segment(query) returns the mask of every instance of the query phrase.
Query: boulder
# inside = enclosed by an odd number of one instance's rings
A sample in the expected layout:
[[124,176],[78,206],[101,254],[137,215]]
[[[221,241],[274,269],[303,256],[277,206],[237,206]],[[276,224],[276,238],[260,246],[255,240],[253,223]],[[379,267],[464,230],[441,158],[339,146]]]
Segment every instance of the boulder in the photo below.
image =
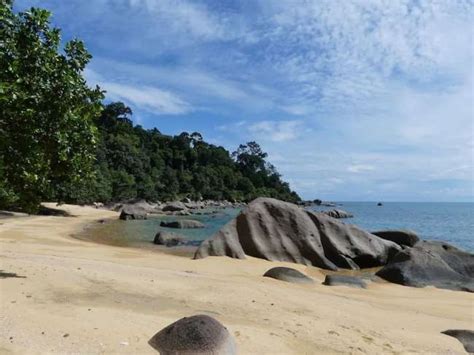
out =
[[353,215],[345,211],[337,209],[334,209],[332,210],[321,212],[333,218],[338,218],[336,219],[343,218],[352,218],[353,216]]
[[235,342],[227,329],[219,322],[210,316],[204,315],[198,315],[190,317],[185,317],[169,325],[157,333],[147,342],[162,355],[191,354],[212,354],[233,355],[237,353]]
[[397,243],[398,245],[405,246],[413,247],[420,239],[414,231],[408,230],[384,230],[380,231],[372,232],[372,234],[376,235],[381,238],[387,240]]
[[441,332],[444,334],[455,338],[459,340],[463,345],[466,352],[470,353],[474,353],[474,331],[470,330],[459,330],[451,329]]
[[385,265],[390,257],[398,252],[401,248],[394,243],[380,238],[354,226],[345,224],[324,214],[307,211],[293,204],[270,198],[258,198],[249,204],[247,208],[212,237],[202,243],[195,253],[194,259],[203,258],[209,256],[227,256],[242,259],[247,255],[268,260],[292,262],[334,270],[341,268],[355,269]]
[[388,281],[403,285],[416,287],[433,286],[441,288],[474,292],[474,254],[469,253],[456,248],[446,243],[433,241],[421,241],[411,248],[406,248],[395,255],[388,264],[378,271],[376,275]]
[[168,247],[171,247],[186,243],[185,242],[185,238],[181,236],[174,233],[172,233],[164,231],[159,231],[155,236],[153,243],[159,245],[164,245]]
[[327,275],[324,280],[323,284],[329,286],[345,286],[359,288],[366,288],[367,286],[367,282],[362,279],[358,277],[346,275]]
[[186,229],[200,228],[204,228],[205,226],[202,222],[194,220],[193,220],[181,219],[183,220],[171,221],[161,221],[160,226],[169,228]]
[[315,281],[309,277],[305,275],[299,271],[292,268],[282,267],[274,267],[266,272],[263,276],[273,278],[275,279],[293,283],[312,283]]
[[166,212],[168,211],[173,212],[186,210],[186,206],[181,202],[171,202],[173,203],[169,203],[162,207],[162,211]]
[[142,220],[147,219],[147,213],[144,209],[130,205],[125,205],[124,207],[123,205],[119,218],[122,220]]

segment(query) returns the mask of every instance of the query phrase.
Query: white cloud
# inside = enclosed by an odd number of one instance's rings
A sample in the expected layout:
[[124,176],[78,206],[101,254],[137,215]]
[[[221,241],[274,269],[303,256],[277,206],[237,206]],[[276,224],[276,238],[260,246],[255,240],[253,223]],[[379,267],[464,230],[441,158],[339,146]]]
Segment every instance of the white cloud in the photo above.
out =
[[106,92],[107,98],[114,100],[122,100],[127,104],[150,112],[157,115],[178,115],[188,113],[192,111],[192,105],[173,93],[156,87],[143,85],[139,86],[125,84],[118,82],[108,81],[94,71],[89,69],[85,72],[88,82],[93,85],[97,84]]
[[262,140],[268,140],[272,142],[280,142],[291,141],[297,138],[301,134],[304,129],[303,121],[260,121],[249,126],[248,130],[252,136],[256,137]]
[[187,113],[191,111],[191,105],[173,93],[156,88],[147,86],[137,87],[121,84],[109,82],[105,82],[101,84],[107,91],[109,99],[123,100],[128,103],[149,111],[155,114],[164,114],[175,115]]

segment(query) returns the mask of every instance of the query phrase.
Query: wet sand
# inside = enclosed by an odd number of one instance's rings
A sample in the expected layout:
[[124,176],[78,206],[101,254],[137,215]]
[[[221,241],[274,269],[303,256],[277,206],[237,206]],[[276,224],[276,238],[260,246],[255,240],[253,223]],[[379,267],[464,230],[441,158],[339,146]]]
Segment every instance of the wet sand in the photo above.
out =
[[[366,290],[343,287],[328,287],[321,284],[325,273],[321,270],[294,264],[270,262],[253,258],[239,261],[221,256],[197,260],[165,254],[155,250],[137,249],[104,245],[76,239],[70,236],[81,232],[86,225],[102,219],[119,217],[116,212],[66,205],[64,209],[76,217],[35,216],[2,218],[0,227],[0,353],[86,353],[91,354],[114,353],[155,353],[146,342],[159,330],[181,317],[197,314],[209,314],[223,323],[235,337],[240,354],[382,353],[465,353],[461,344],[455,339],[439,333],[447,329],[474,329],[474,294],[431,288],[417,289],[385,283],[372,282]],[[293,267],[313,277],[317,283],[308,285],[297,285],[262,277],[262,273],[275,266]]]

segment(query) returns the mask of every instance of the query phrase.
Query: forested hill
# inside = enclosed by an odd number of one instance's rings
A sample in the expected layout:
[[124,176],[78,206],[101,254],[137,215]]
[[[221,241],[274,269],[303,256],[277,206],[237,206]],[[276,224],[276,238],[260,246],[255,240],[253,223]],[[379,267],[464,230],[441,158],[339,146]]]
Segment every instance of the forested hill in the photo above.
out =
[[183,133],[177,136],[162,135],[158,129],[146,130],[139,126],[134,126],[131,120],[132,111],[122,103],[104,104],[106,88],[90,88],[82,74],[91,58],[82,41],[75,39],[61,45],[60,29],[50,27],[50,12],[36,7],[22,13],[14,13],[12,0],[0,1],[0,147],[0,209],[17,209],[29,212],[36,212],[42,200],[79,203],[120,201],[128,199],[169,200],[183,197],[248,201],[259,196],[269,196],[291,201],[299,200],[298,195],[290,190],[272,165],[265,161],[266,155],[254,141],[241,146],[232,155],[223,148],[205,142],[199,133]]
[[213,145],[204,141],[200,133],[195,132],[191,134],[184,132],[176,136],[163,135],[157,128],[146,130],[139,125],[134,126],[131,120],[132,111],[121,102],[108,104],[97,121],[100,138],[97,153],[97,177],[95,184],[94,193],[88,194],[95,200],[100,201],[121,200],[135,198],[142,198],[152,200],[170,200],[186,196],[192,199],[207,199],[239,201],[248,201],[260,196],[274,197],[290,201],[299,201],[298,195],[290,190],[288,183],[283,182],[275,167],[265,161],[266,155],[255,141],[242,145],[232,154],[222,147]]

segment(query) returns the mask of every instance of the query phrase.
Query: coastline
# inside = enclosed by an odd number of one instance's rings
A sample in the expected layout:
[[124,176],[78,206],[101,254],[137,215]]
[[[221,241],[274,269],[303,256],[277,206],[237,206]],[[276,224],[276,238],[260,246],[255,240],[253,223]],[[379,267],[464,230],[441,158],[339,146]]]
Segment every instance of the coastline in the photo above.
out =
[[[0,279],[1,295],[0,353],[33,353],[56,352],[108,353],[115,352],[156,353],[147,342],[155,333],[181,317],[197,314],[209,314],[223,323],[235,338],[240,353],[314,353],[353,352],[383,353],[409,352],[466,353],[460,342],[439,332],[449,329],[473,329],[473,315],[465,311],[473,308],[472,294],[433,288],[418,289],[385,283],[372,282],[366,290],[323,286],[324,272],[318,269],[301,265],[255,259],[237,260],[224,257],[210,257],[199,261],[150,250],[111,246],[77,239],[71,236],[97,220],[118,217],[117,212],[77,206],[65,205],[61,207],[76,217],[39,216],[4,218],[0,221],[0,269],[5,273],[15,273],[26,278],[10,277]],[[289,266],[309,275],[317,281],[314,285],[297,285],[261,277],[263,273],[274,266]]]

